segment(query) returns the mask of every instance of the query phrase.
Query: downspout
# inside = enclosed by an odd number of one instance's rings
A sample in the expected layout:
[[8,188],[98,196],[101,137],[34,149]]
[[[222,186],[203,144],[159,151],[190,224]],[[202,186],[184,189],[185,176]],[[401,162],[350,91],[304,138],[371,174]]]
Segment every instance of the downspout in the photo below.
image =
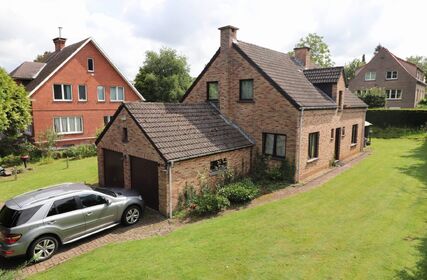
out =
[[[303,123],[304,111],[304,107],[301,108],[300,120],[298,142],[297,152],[298,150],[297,157],[297,163],[296,170],[297,174],[296,182],[299,182],[300,178],[300,163],[301,147],[302,131]],[[299,146],[299,150],[298,148]]]
[[169,218],[172,218],[173,214],[173,210],[172,195],[172,170],[174,162],[175,161],[171,161],[167,163],[168,176],[169,192],[169,209],[168,214]]

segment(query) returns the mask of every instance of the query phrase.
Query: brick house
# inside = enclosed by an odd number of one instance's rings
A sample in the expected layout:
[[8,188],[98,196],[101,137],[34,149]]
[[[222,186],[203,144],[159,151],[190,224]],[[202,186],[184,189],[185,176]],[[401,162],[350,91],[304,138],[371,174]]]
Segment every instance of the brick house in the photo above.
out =
[[205,175],[210,183],[216,182],[217,168],[232,168],[237,174],[247,174],[257,154],[267,155],[271,165],[279,164],[285,159],[296,165],[295,181],[301,181],[329,168],[334,161],[347,159],[363,151],[364,122],[367,106],[346,88],[343,67],[321,68],[312,68],[309,48],[295,48],[295,57],[279,52],[236,40],[237,28],[230,26],[220,27],[220,47],[185,94],[181,104],[137,103],[124,104],[97,140],[98,152],[99,181],[102,186],[112,185],[138,189],[144,194],[144,189],[151,188],[158,200],[146,202],[154,205],[163,213],[169,215],[177,205],[179,195],[187,185],[197,186],[199,174]]
[[425,92],[426,87],[425,78],[425,73],[418,67],[414,64],[400,58],[391,53],[388,49],[381,47],[367,64],[357,70],[355,77],[349,81],[349,89],[353,92],[360,93],[374,87],[384,88],[386,96],[386,107],[391,108],[413,108],[417,106],[419,102],[426,97]]
[[88,38],[72,45],[65,46],[66,38],[54,38],[55,51],[48,55],[43,62],[24,62],[9,74],[19,83],[24,85],[30,96],[33,122],[29,132],[37,143],[45,131],[49,129],[54,129],[60,137],[57,143],[58,146],[66,146],[83,143],[94,142],[96,131],[105,125],[123,101],[136,101],[144,99],[131,83],[125,78],[92,38]]

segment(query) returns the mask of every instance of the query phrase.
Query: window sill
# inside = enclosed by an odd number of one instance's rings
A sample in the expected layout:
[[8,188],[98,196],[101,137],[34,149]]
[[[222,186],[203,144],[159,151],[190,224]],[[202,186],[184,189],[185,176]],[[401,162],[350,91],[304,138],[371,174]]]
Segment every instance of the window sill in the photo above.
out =
[[54,99],[53,102],[69,102],[70,103],[74,101],[72,100],[58,100]]
[[115,103],[121,103],[125,101],[123,100],[110,100],[110,102]]
[[79,103],[86,103],[88,101],[86,100],[78,100]]
[[316,161],[320,158],[317,157],[315,158],[309,159],[308,158],[307,163],[311,163]]
[[209,176],[216,176],[225,171],[227,170],[225,169],[221,169],[214,171],[210,171],[209,174]]
[[81,134],[79,135],[83,134],[83,131],[79,132],[70,132],[62,133],[58,133],[56,134],[62,136],[71,135],[77,135]]
[[357,145],[357,143],[353,143],[349,146],[352,148],[356,147]]
[[399,101],[403,99],[401,98],[398,98],[394,99],[386,99],[386,101]]
[[253,100],[244,100],[240,99],[236,102],[241,103],[255,103],[255,101]]
[[392,79],[387,79],[386,77],[385,81],[393,81],[398,80],[398,78]]

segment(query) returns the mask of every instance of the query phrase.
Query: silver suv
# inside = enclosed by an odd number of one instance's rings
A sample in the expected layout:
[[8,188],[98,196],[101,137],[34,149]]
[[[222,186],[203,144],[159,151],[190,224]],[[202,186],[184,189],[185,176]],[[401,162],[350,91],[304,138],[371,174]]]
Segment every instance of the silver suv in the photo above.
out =
[[50,258],[57,250],[60,244],[67,244],[114,226],[120,223],[127,225],[132,225],[138,222],[144,211],[144,202],[140,195],[124,189],[114,189],[92,188],[83,184],[68,183],[42,189],[17,196],[7,201],[0,212],[0,256],[9,257],[21,255],[25,255],[37,261],[43,261]]

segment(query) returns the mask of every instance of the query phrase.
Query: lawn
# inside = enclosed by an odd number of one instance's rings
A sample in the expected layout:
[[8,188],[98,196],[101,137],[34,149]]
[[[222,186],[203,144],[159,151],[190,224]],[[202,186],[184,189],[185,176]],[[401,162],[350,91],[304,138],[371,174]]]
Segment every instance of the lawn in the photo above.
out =
[[320,188],[283,200],[229,214],[184,227],[166,236],[109,245],[66,262],[47,272],[35,275],[33,279],[392,279],[427,279],[427,137],[409,139],[374,139],[372,155],[348,171],[340,175]]
[[97,174],[97,168],[96,157],[79,160],[69,160],[69,167],[67,170],[65,160],[56,160],[48,164],[29,164],[34,169],[31,171],[26,171],[22,174],[18,174],[18,180],[15,181],[13,176],[9,177],[0,177],[0,205],[8,199],[19,194],[42,187],[65,182],[80,182],[95,183],[98,181]]

